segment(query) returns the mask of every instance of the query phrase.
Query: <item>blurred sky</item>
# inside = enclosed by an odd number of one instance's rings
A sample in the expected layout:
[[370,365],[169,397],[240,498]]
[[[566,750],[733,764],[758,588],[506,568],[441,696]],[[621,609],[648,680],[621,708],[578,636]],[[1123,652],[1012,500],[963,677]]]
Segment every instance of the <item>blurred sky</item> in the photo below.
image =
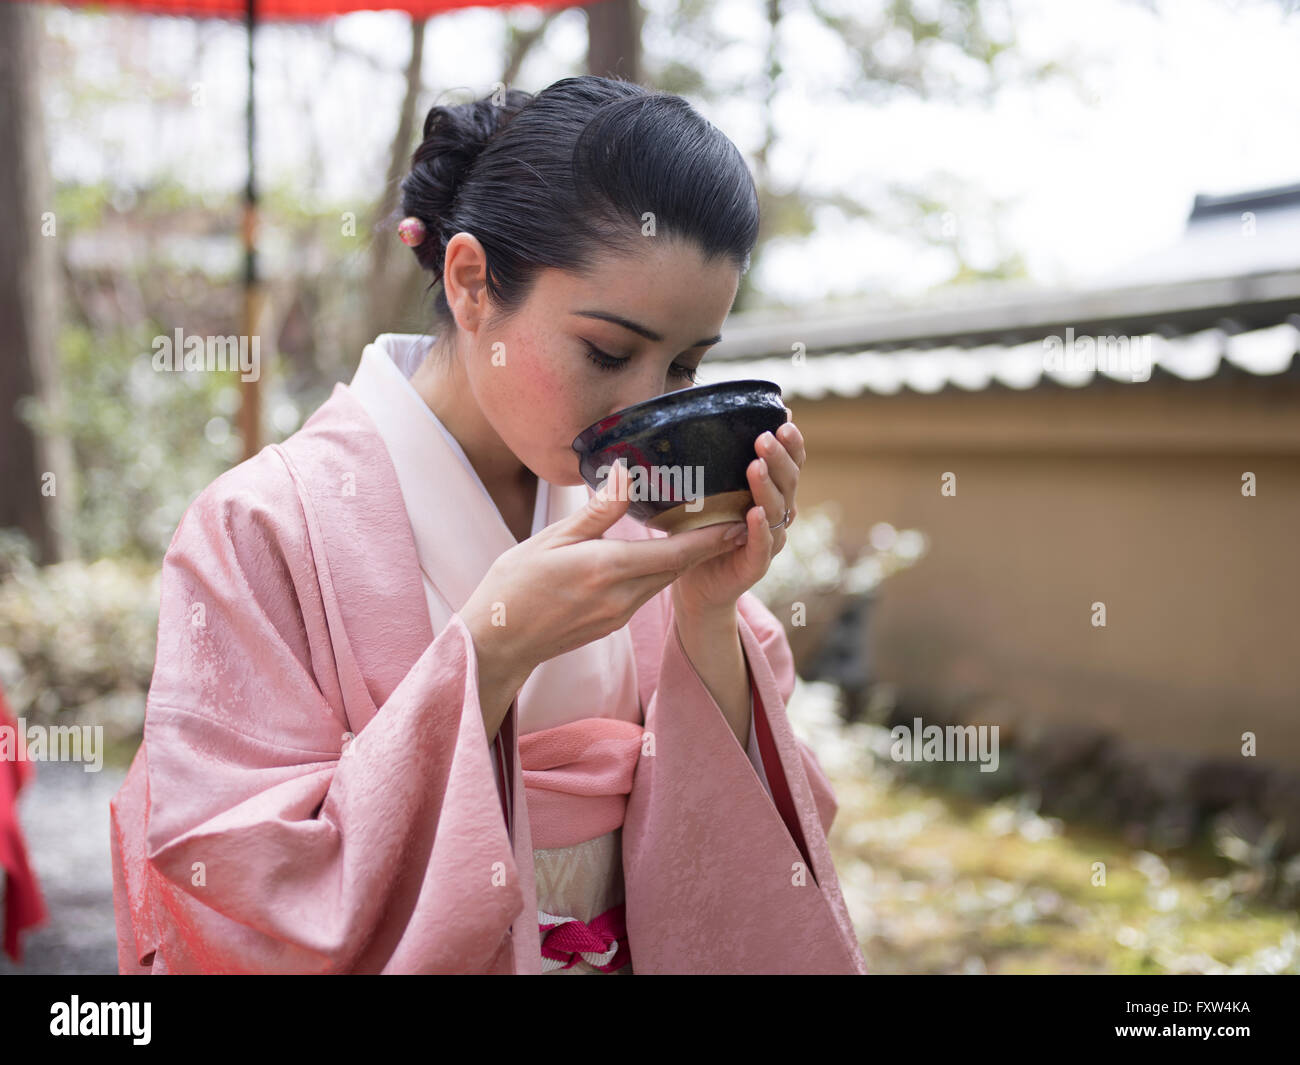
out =
[[[1300,7],[1292,0],[1088,0],[1008,0],[1022,46],[1033,59],[1058,61],[1074,71],[1076,82],[1003,91],[990,104],[925,102],[903,95],[867,102],[844,93],[849,59],[842,45],[808,14],[800,0],[789,0],[781,52],[788,79],[775,107],[781,142],[771,162],[778,179],[852,191],[878,205],[888,184],[925,188],[950,201],[955,224],[976,265],[989,265],[999,250],[1022,252],[1037,284],[1104,283],[1107,270],[1177,238],[1196,192],[1218,193],[1300,181]],[[213,200],[243,185],[244,33],[238,24],[53,11],[46,12],[51,32],[72,44],[77,82],[46,87],[54,170],[57,178],[141,183],[167,170]],[[405,15],[362,12],[336,20],[336,33],[352,54],[332,64],[314,29],[272,24],[259,30],[259,162],[264,182],[282,182],[363,210],[380,186],[401,101],[409,37]],[[892,234],[866,219],[848,223],[828,210],[813,238],[773,247],[759,266],[759,286],[784,302],[821,301],[864,290],[905,299],[949,278],[955,266],[949,251],[928,246],[904,219],[884,219],[903,230]],[[452,100],[489,91],[502,66],[503,18],[496,12],[463,9],[435,19],[426,40],[424,82]],[[737,45],[723,49],[655,38],[656,17],[647,18],[648,50],[728,76],[757,78],[767,37],[760,0],[718,0],[713,20]],[[587,43],[584,15],[565,11],[525,64],[516,85],[532,92],[582,67]],[[748,154],[763,135],[756,94],[699,108]],[[166,82],[201,87],[200,103],[159,107],[152,99]],[[125,43],[139,67],[124,71],[105,41]],[[980,207],[984,196],[1007,204],[996,225]],[[948,177],[976,186],[968,201],[949,191]],[[954,64],[952,74],[979,86],[978,71]],[[642,0],[649,13],[669,11],[669,0]],[[832,11],[877,0],[826,0]]]

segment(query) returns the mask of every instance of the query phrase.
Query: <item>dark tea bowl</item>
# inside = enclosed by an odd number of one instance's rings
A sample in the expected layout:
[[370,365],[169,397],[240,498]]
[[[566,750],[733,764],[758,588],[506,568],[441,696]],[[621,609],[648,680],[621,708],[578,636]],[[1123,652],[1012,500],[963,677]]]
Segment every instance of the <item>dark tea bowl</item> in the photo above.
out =
[[775,432],[788,418],[778,384],[761,380],[740,380],[676,390],[610,414],[583,431],[572,443],[583,479],[594,491],[600,488],[617,460],[625,461],[629,475],[629,514],[651,528],[672,533],[725,522],[741,521],[754,503],[745,471],[757,456],[754,442],[766,431]]

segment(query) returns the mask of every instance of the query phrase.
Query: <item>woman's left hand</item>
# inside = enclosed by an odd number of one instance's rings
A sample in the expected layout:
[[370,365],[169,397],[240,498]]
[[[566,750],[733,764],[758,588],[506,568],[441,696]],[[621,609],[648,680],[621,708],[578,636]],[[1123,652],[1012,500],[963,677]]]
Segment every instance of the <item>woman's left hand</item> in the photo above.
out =
[[786,542],[788,526],[774,530],[769,527],[780,522],[788,508],[792,524],[797,513],[795,498],[801,469],[807,459],[803,436],[792,421],[786,421],[774,434],[767,432],[757,439],[755,447],[758,457],[748,466],[747,477],[755,503],[747,512],[745,540],[734,548],[686,570],[671,586],[675,612],[701,617],[734,609],[737,599],[765,574],[773,557],[782,550]]

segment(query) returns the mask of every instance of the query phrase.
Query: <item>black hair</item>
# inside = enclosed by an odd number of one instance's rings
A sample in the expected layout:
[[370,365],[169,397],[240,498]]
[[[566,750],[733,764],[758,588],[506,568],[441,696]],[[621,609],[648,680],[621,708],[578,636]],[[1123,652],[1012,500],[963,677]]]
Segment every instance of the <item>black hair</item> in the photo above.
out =
[[[413,249],[421,266],[441,281],[446,245],[457,232],[469,232],[481,242],[487,258],[487,289],[499,317],[508,316],[527,299],[539,268],[550,267],[587,275],[601,254],[634,254],[649,211],[659,238],[691,240],[709,263],[725,257],[746,273],[759,228],[758,198],[752,175],[736,145],[678,95],[650,90],[622,79],[586,75],[561,79],[534,95],[514,89],[458,105],[432,107],[425,120],[422,140],[402,185],[401,213],[424,221],[428,235]],[[453,323],[444,292],[440,286],[433,308],[440,327]]]

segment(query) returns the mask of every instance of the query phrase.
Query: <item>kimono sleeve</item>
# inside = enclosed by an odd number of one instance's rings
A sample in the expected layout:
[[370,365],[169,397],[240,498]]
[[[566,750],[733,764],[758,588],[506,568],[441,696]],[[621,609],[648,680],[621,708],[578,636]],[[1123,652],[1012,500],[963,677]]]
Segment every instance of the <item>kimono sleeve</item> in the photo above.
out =
[[837,809],[831,788],[812,750],[792,733],[784,705],[794,687],[793,663],[787,640],[776,619],[755,599],[743,595],[737,606],[737,622],[754,702],[753,720],[770,789],[764,789],[725,717],[689,658],[670,611],[663,625],[644,624],[639,651],[659,671],[647,675],[654,687],[645,706],[645,730],[654,737],[637,767],[624,821],[623,847],[628,942],[637,974],[710,973],[862,973],[866,969],[842,895],[825,831]]
[[354,737],[341,704],[321,690],[316,665],[348,652],[345,637],[327,625],[302,513],[232,492],[207,491],[188,510],[164,561],[158,655],[145,723],[148,792],[146,849],[149,879],[155,886],[159,947],[169,971],[216,973],[475,972],[509,970],[508,930],[525,901],[493,774],[477,693],[477,665],[472,638],[455,615]]
[[[775,678],[782,700],[782,706],[770,708],[771,712],[783,712],[794,692],[796,674],[792,650],[782,625],[766,606],[751,592],[745,592],[738,601],[737,608],[754,632]],[[829,834],[838,806],[831,784],[811,747],[796,735],[796,740],[824,832]]]

